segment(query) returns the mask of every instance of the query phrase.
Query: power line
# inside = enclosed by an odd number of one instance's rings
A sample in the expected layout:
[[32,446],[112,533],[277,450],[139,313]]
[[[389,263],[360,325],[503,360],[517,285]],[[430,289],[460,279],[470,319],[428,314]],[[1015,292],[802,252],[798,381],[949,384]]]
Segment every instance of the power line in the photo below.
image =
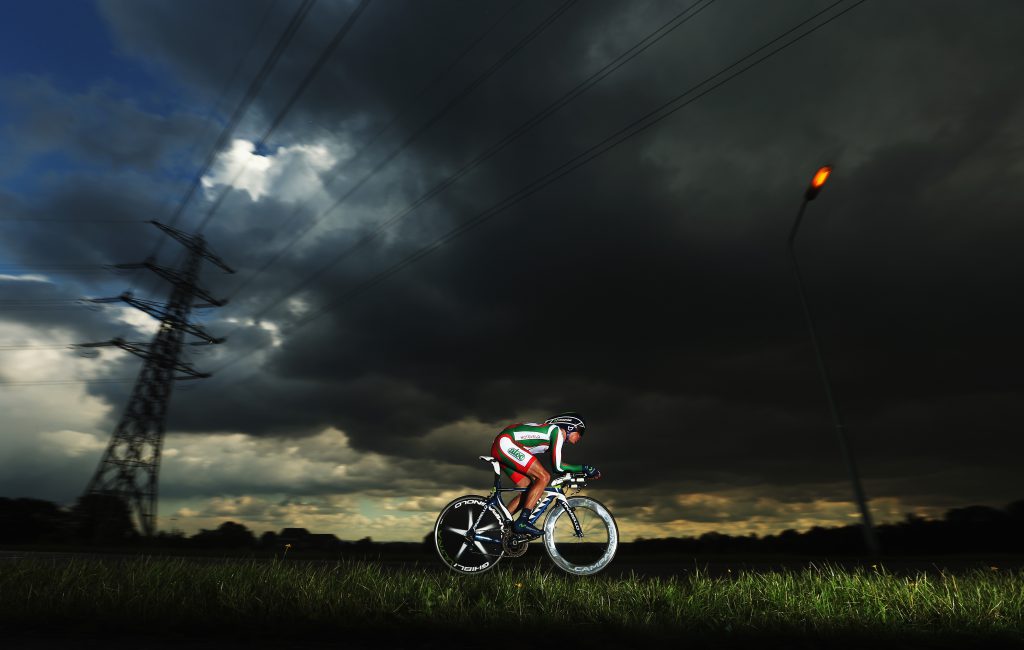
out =
[[109,272],[113,265],[95,264],[27,264],[25,265],[15,264],[9,265],[0,265],[0,274],[24,271],[61,273],[102,272]]
[[[239,58],[220,91],[218,100],[212,105],[205,119],[207,127],[203,131],[204,138],[210,124],[214,122],[219,111],[221,103],[227,98],[228,94],[236,79],[255,47],[279,0],[270,0],[247,46],[243,55]],[[200,144],[201,138],[195,142],[189,154],[189,159]],[[184,253],[180,253],[178,259],[175,263],[174,268],[180,267]],[[158,252],[164,239],[160,239],[154,255]],[[139,272],[135,271],[133,275],[133,283]],[[204,176],[204,171],[200,170],[198,178]],[[194,189],[190,187],[189,196]],[[148,219],[142,223],[151,223]],[[133,285],[129,286],[130,293]]]
[[[369,4],[371,0],[363,0],[349,16],[308,71],[305,76],[284,106],[278,113],[273,121],[254,146],[258,149],[263,147],[272,134],[284,119],[299,98],[348,33],[353,25]],[[230,193],[236,182],[248,167],[250,160],[247,160],[231,180],[208,210],[206,215],[197,228],[195,233],[199,234],[219,209]],[[179,261],[175,266],[180,265],[180,256]]]
[[[746,62],[830,11],[846,0],[838,0],[832,4],[762,45],[733,63],[650,111],[596,144],[543,175],[390,267],[343,293],[338,298],[280,331],[280,336],[287,336],[327,313],[377,285],[435,251],[442,246],[529,197],[575,170],[641,133],[733,79],[808,36],[862,4],[867,0],[857,0],[851,5],[745,65]],[[212,371],[215,377],[222,371],[263,348],[257,347]]]
[[81,302],[83,299],[46,299],[0,300],[0,307],[25,304],[53,304],[66,303]]
[[[505,11],[491,24],[462,50],[449,64],[429,81],[395,113],[387,123],[375,132],[352,158],[345,162],[340,172],[350,167],[366,152],[371,148],[381,136],[392,128],[412,107],[417,105],[418,100],[439,84],[447,75],[451,73],[466,56],[503,22],[506,17],[523,4],[526,0],[519,0],[518,2],[510,3]],[[294,217],[299,211],[295,211],[291,216]]]
[[[204,161],[204,165],[195,177],[188,191],[170,220],[172,226],[181,215],[216,155],[234,129],[242,115],[258,93],[262,85],[312,7],[316,0],[303,0],[260,72],[251,84],[245,96]],[[306,77],[268,132],[272,131],[289,110],[315,73],[324,63],[328,54],[336,47],[355,19],[368,6],[369,0],[364,0],[350,18],[340,35],[336,37],[327,51],[314,66],[313,72]],[[29,382],[2,382],[2,385],[58,385],[72,383],[81,383],[82,380],[46,380]],[[54,349],[51,347],[39,347],[13,346],[6,349]],[[135,380],[106,379],[86,380],[106,383]],[[161,237],[152,257],[157,254],[163,241]]]
[[12,381],[0,380],[0,387],[17,386],[44,386],[55,385],[92,384],[129,383],[136,381],[136,378],[95,378],[93,379],[63,380],[44,380]]
[[[202,166],[191,183],[188,190],[167,224],[173,227],[200,184],[203,177],[212,164],[216,156],[232,134],[239,121],[259,92],[317,0],[302,0],[261,68],[247,89],[246,93],[205,158]],[[161,237],[159,241],[163,242],[165,238]]]
[[[390,121],[369,138],[349,161],[344,164],[331,183],[342,178],[342,172],[349,167],[376,143],[378,139],[394,125],[411,107],[415,106],[418,100],[436,86],[481,42],[503,22],[506,17],[523,4],[524,0],[510,4],[507,10],[463,49],[449,64],[428,82],[394,114]],[[286,252],[312,227],[321,221],[333,209],[333,207],[318,217],[313,224],[298,234],[286,246],[267,261],[254,273],[233,290],[228,299],[232,299],[273,264]],[[302,211],[301,206],[296,206],[279,230],[289,232],[293,223]]]
[[[251,53],[278,0],[270,0],[264,13],[249,43],[245,49],[245,54],[239,59],[224,85],[220,95],[223,100],[245,62]],[[150,220],[146,219],[102,219],[58,218],[14,217],[0,216],[0,222],[49,222],[72,223],[89,223],[148,224]],[[213,121],[220,103],[219,99],[206,117],[207,124]],[[198,140],[193,146],[189,154],[189,157],[199,144]]]
[[466,97],[495,73],[578,1],[576,0],[567,0],[549,15],[529,33],[514,46],[504,54],[487,70],[464,88],[443,107],[409,136],[395,149],[384,158],[330,207],[328,211],[335,209],[342,204],[421,135],[447,114],[455,105]]
[[[413,212],[419,207],[445,190],[471,171],[491,158],[517,139],[662,39],[709,7],[716,0],[697,0],[601,68],[513,130],[461,168],[433,187],[413,202],[333,258],[329,263],[281,295],[278,299],[261,309],[254,318],[258,320],[291,296],[299,292],[318,277],[360,248],[373,240],[384,231]],[[248,282],[254,280],[254,275],[230,295],[235,297]],[[285,251],[281,252],[260,270],[264,270]],[[324,215],[311,225],[316,225]]]
[[[237,108],[206,159],[203,167],[197,175],[170,221],[172,226],[184,209],[209,166],[216,152],[224,143],[259,90],[269,73],[296,32],[299,25],[312,7],[315,0],[303,0],[258,75],[250,85],[245,97]],[[96,223],[137,224],[150,223],[148,219],[98,219],[50,218],[0,217],[0,221],[21,222]],[[277,1],[271,0],[258,25],[244,53],[232,71],[221,93],[221,97],[225,96],[245,61],[251,53]],[[51,272],[70,273],[93,272],[93,268],[63,269],[50,269]],[[207,117],[207,122],[212,121],[220,101],[218,101]],[[161,237],[152,255],[154,258],[158,253],[163,242]],[[129,287],[129,293],[133,288],[137,275],[136,271]]]
[[296,89],[260,139],[261,145],[265,142],[281,123],[318,73],[347,35],[358,19],[369,5],[371,0],[362,0],[318,57]]
[[189,159],[203,140],[209,127],[216,119],[222,103],[226,98],[237,77],[254,49],[279,0],[270,0],[256,28],[253,33],[244,53],[237,61],[224,84],[218,96],[218,100],[212,105],[206,116],[202,137],[195,142],[189,153]]
[[[289,99],[260,138],[256,146],[258,148],[263,147],[271,135],[285,118],[316,75],[341,43],[359,17],[368,6],[371,0],[362,0],[335,34],[316,60]],[[208,210],[206,215],[197,228],[195,234],[199,234],[221,206],[231,191],[233,186],[248,167],[250,160],[246,161]],[[181,253],[175,265],[179,267],[185,253]]]
[[[177,223],[218,153],[230,137],[242,117],[259,92],[317,0],[302,0],[258,72],[248,87],[245,94],[219,135],[213,146],[207,154],[202,165],[190,184],[188,189],[173,213],[167,225],[172,227]],[[164,238],[160,237],[150,257],[155,259],[163,245]],[[130,293],[134,285],[134,279],[129,288]]]
[[[0,345],[0,351],[15,351],[38,350],[71,350],[84,353],[85,352],[95,351],[88,348],[83,348],[79,343],[65,343],[63,344],[5,345]],[[132,346],[141,347],[149,345],[149,342],[129,342]]]
[[[495,73],[570,8],[578,0],[567,0],[545,18],[485,71],[468,84],[439,110],[420,126],[337,200],[294,236],[290,242],[241,285],[232,292],[231,296],[235,295],[273,264],[308,232],[355,193],[367,182],[432,126],[445,116],[449,111]],[[295,210],[289,219],[289,224],[299,211]],[[335,180],[342,176],[338,175]]]
[[[99,311],[104,308],[102,304],[93,299],[84,297],[76,298],[34,298],[6,299],[0,300],[0,311],[31,311],[86,308],[92,311]],[[141,302],[154,302],[152,301],[138,300]]]
[[14,217],[0,216],[0,222],[49,222],[72,223],[106,223],[129,224],[147,224],[150,220],[138,219],[93,219],[71,218],[31,217]]
[[[372,0],[362,0],[331,40],[314,63],[284,106],[278,113],[270,125],[260,138],[256,146],[262,148],[271,135],[285,118],[299,98],[343,40],[357,20]],[[219,208],[237,180],[246,169],[247,161],[220,195],[197,228],[196,232],[200,233]]]
[[7,312],[27,312],[48,311],[69,310],[73,309],[78,310],[82,306],[73,301],[69,301],[64,304],[8,304],[0,305],[0,310]]

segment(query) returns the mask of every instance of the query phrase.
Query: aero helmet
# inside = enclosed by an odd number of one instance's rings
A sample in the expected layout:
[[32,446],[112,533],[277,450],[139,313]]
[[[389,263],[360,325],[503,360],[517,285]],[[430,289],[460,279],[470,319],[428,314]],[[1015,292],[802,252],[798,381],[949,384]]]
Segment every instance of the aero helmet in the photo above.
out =
[[585,433],[586,425],[583,416],[577,412],[565,412],[545,420],[545,424],[555,424],[565,429],[567,434],[577,430],[581,436]]

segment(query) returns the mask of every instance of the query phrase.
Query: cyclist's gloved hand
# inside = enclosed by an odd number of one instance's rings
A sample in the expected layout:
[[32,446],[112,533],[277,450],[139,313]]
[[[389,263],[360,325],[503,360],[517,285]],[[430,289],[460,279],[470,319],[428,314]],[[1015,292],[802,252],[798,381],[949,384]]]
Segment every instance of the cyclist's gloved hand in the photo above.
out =
[[588,465],[583,465],[582,469],[587,479],[599,479],[601,475],[600,471],[596,467]]

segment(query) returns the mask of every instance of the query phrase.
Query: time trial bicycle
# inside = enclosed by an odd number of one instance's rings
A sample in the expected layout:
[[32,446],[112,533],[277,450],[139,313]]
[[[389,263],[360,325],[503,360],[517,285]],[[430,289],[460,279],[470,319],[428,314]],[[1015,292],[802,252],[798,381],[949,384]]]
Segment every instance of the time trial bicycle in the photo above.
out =
[[[466,574],[481,573],[494,567],[503,556],[520,557],[527,551],[531,536],[513,533],[513,518],[500,496],[507,492],[525,492],[527,488],[501,488],[501,469],[497,460],[490,456],[479,456],[481,460],[491,463],[495,474],[494,485],[489,496],[467,495],[453,500],[441,511],[434,528],[435,547],[442,561],[452,570]],[[566,496],[566,492],[572,488],[574,496],[587,484],[584,472],[569,472],[551,480],[528,521],[534,526],[546,511],[547,517],[543,527],[543,545],[554,564],[567,572],[579,575],[594,574],[608,566],[617,550],[618,532],[614,518],[604,505],[588,497]]]

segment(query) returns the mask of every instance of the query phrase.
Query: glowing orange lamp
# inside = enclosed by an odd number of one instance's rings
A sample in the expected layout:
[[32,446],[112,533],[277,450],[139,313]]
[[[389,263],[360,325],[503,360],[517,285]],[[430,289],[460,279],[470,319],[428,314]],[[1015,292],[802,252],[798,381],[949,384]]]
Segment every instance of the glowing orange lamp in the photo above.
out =
[[832,166],[823,166],[817,170],[810,183],[805,194],[805,199],[808,201],[813,200],[817,195],[828,179],[832,171]]

